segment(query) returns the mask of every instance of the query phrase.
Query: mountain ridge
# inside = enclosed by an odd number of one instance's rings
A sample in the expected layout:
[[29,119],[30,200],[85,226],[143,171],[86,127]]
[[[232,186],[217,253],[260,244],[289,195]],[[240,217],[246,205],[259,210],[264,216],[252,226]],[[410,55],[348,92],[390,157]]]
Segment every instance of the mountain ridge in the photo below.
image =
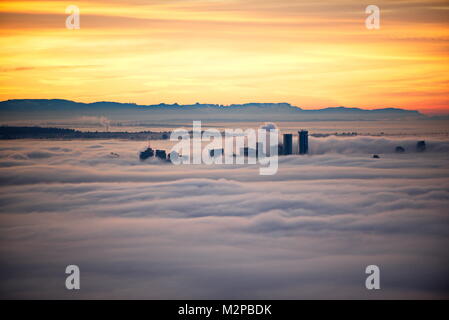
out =
[[270,103],[272,102],[267,103],[253,102],[241,104],[231,104],[227,105],[219,104],[202,103],[188,104],[179,104],[175,102],[171,104],[162,102],[158,104],[139,104],[130,102],[100,101],[91,102],[87,103],[64,99],[54,98],[56,99],[11,99],[0,101],[0,107],[6,103],[33,102],[56,102],[71,103],[81,105],[109,104],[126,106],[147,107],[158,107],[162,106],[167,107],[194,107],[192,106],[205,107],[230,108],[237,107],[273,107],[278,106],[291,107],[303,111],[347,110],[362,111],[385,111],[389,110],[394,111],[400,111],[417,113],[422,115],[419,111],[393,107],[371,109],[367,109],[355,107],[347,107],[343,106],[333,107],[328,107],[313,109],[304,109],[286,102]]
[[177,103],[170,104],[164,103],[149,105],[142,105],[134,103],[126,103],[107,101],[100,101],[88,103],[62,99],[11,99],[0,102],[0,115],[6,119],[16,118],[33,119],[63,119],[75,116],[105,116],[112,119],[132,120],[147,117],[153,120],[177,120],[181,118],[187,120],[243,120],[248,121],[271,120],[275,121],[296,120],[385,120],[409,118],[427,118],[418,111],[398,108],[387,108],[369,109],[341,107],[330,107],[318,109],[304,109],[286,102],[274,103],[256,103],[232,104],[228,105],[199,103],[182,105]]

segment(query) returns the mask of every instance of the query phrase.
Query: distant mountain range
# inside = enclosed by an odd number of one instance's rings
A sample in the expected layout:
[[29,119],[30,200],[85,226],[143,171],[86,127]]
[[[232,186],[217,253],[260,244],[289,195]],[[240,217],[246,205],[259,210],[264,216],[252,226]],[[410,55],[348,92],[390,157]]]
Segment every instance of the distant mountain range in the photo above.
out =
[[218,121],[323,121],[338,120],[342,121],[421,119],[427,117],[417,111],[394,108],[385,108],[370,110],[356,108],[336,107],[312,110],[305,110],[287,103],[259,103],[233,104],[228,106],[213,104],[203,104],[183,105],[175,104],[139,105],[132,103],[105,102],[83,103],[58,99],[17,99],[0,102],[0,118],[4,124],[10,121],[49,120],[65,120],[83,117],[105,117],[110,120],[119,121],[183,121],[201,120]]

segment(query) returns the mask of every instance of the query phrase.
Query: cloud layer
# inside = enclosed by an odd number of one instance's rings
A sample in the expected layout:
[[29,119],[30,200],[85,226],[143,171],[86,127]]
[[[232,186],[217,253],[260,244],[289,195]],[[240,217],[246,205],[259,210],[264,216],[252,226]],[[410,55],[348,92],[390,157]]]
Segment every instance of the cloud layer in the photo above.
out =
[[[136,157],[143,143],[124,141],[5,141],[0,143],[0,270],[1,298],[187,298],[449,298],[449,256],[447,249],[449,234],[449,179],[447,141],[428,140],[429,152],[397,154],[379,151],[382,159],[372,159],[369,144],[391,150],[398,140],[367,138],[342,138],[337,141],[330,138],[313,140],[314,155],[281,157],[277,176],[259,176],[257,166],[175,166],[155,161],[141,164]],[[81,290],[75,294],[64,289],[65,267],[74,263],[81,268]],[[381,291],[373,292],[366,291],[364,269],[369,263],[381,267]],[[403,146],[413,146],[413,141],[401,140]],[[119,152],[120,158],[111,157],[110,152]]]

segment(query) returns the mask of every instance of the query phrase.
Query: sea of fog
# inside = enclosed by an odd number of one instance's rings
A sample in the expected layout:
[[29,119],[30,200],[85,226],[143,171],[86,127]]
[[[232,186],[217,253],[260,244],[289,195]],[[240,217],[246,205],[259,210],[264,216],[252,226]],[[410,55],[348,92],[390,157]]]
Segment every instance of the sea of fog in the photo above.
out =
[[[349,133],[354,132],[360,135],[370,135],[377,136],[381,135],[396,136],[449,136],[449,120],[432,120],[396,120],[374,121],[282,121],[276,122],[277,127],[284,133],[294,133],[301,129],[307,130],[313,134],[322,134]],[[112,121],[104,117],[75,117],[71,120],[33,121],[25,121],[6,122],[1,125],[16,125],[27,126],[34,125],[48,127],[55,127],[70,128],[85,131],[115,131],[119,132],[126,131],[130,132],[147,131],[171,131],[177,128],[192,129],[192,122],[184,121],[176,121],[166,122],[154,121],[147,119],[143,119],[139,121]],[[265,122],[253,122],[235,121],[231,122],[213,121],[203,121],[202,124],[203,129],[212,128],[216,128],[221,131],[227,128],[257,128],[265,124]]]
[[[146,142],[113,140],[65,141],[37,140],[0,140],[0,298],[67,298],[220,299],[387,298],[449,298],[449,139],[444,135],[420,135],[401,137],[373,136],[310,138],[310,155],[280,156],[278,174],[261,177],[258,165],[176,165],[156,160],[141,162],[137,153],[147,146]],[[77,292],[65,290],[65,267],[72,264],[79,266],[81,273],[81,289]],[[377,264],[381,271],[381,290],[368,291],[365,287],[365,266]],[[416,152],[416,140],[426,140],[426,152]],[[170,141],[151,141],[154,148],[168,148]],[[393,151],[400,144],[407,152],[398,154]],[[372,159],[373,153],[379,154],[381,159]]]

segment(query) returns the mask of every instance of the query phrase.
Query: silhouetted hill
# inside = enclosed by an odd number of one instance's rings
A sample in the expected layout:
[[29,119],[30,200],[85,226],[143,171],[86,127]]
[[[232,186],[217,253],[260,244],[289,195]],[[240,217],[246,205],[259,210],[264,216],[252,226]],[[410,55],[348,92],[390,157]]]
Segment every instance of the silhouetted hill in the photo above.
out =
[[386,120],[416,118],[425,118],[425,116],[416,111],[393,108],[387,108],[371,110],[367,110],[356,108],[336,107],[312,110],[307,110],[285,103],[258,103],[234,104],[227,106],[215,104],[204,104],[182,105],[176,104],[139,105],[132,103],[103,102],[83,103],[58,99],[17,99],[0,102],[0,116],[3,121],[69,119],[84,116],[104,116],[113,120],[146,120],[169,121],[209,120],[226,121],[287,121],[340,120]]

